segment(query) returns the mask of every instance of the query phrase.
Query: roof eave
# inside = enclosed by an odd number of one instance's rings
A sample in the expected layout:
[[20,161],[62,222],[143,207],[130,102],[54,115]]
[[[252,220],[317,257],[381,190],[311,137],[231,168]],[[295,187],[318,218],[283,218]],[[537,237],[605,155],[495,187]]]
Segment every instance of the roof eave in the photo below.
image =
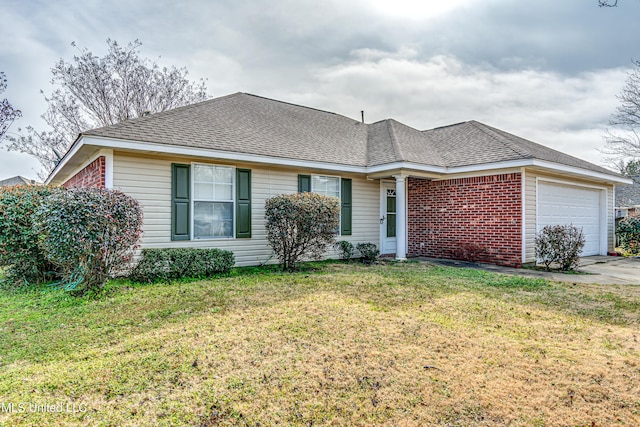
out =
[[451,175],[523,167],[536,167],[555,172],[565,173],[584,178],[608,182],[614,184],[632,184],[633,180],[614,174],[608,174],[600,172],[537,159],[524,159],[450,167],[437,166],[403,161],[371,166],[363,166],[284,158],[277,158],[269,156],[207,149],[111,138],[81,134],[51,173],[45,182],[47,184],[54,182],[56,177],[64,168],[72,157],[84,146],[88,146],[146,152],[240,161],[263,164],[277,164],[283,166],[300,167],[351,173],[376,174],[400,170],[423,172],[431,174],[440,174],[444,177]]
[[52,181],[54,177],[58,174],[81,147],[82,145],[81,141],[84,135],[80,133],[62,158],[58,162],[54,168],[49,174],[45,180],[43,185],[49,185]]
[[609,182],[613,184],[631,184],[634,182],[630,179],[614,173],[609,174],[604,172],[594,171],[582,168],[557,163],[544,160],[532,159],[533,164],[530,166],[534,166],[555,171],[560,172],[583,176],[589,178],[596,179]]
[[90,135],[81,135],[77,142],[50,175],[46,181],[50,183],[66,164],[82,147],[86,146],[152,153],[158,154],[218,159],[264,164],[321,169],[352,173],[366,173],[366,167],[364,166],[305,160],[294,159],[244,153],[183,146],[133,140],[129,140]]
[[507,161],[448,167],[432,166],[409,162],[397,162],[374,166],[367,168],[367,173],[372,174],[378,174],[390,171],[406,170],[409,171],[413,170],[421,172],[442,174],[444,179],[450,175],[474,173],[485,171],[491,171],[527,167],[536,167],[550,171],[563,173],[581,177],[587,179],[609,182],[615,184],[631,184],[633,180],[613,174],[609,174],[547,161],[536,159],[519,159]]

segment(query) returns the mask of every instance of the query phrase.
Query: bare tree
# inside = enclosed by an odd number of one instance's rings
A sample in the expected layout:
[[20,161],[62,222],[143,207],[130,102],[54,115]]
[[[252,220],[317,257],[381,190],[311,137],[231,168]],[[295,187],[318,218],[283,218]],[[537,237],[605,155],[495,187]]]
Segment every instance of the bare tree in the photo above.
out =
[[609,123],[614,129],[608,129],[605,136],[606,141],[606,145],[603,153],[607,154],[612,160],[639,159],[640,157],[640,61],[633,60],[634,68],[627,74],[627,78],[624,86],[621,92],[617,97],[620,102],[620,104],[612,115]]
[[68,62],[61,58],[53,67],[51,84],[59,87],[45,98],[48,105],[46,112],[41,116],[51,129],[40,131],[29,125],[18,137],[6,137],[10,142],[6,148],[32,155],[40,161],[46,174],[52,170],[78,135],[88,129],[110,125],[148,113],[160,112],[207,99],[205,80],[193,83],[187,79],[187,68],[161,67],[155,62],[139,57],[139,49],[142,44],[138,39],[122,47],[115,40],[107,39],[108,51],[104,57],[98,57],[86,48],[79,49],[80,54]]
[[634,159],[626,161],[623,159],[611,163],[620,174],[631,177],[635,177],[640,176],[640,159]]
[[[0,141],[2,139],[15,119],[16,119],[22,116],[22,114],[20,110],[15,109],[7,99],[3,99],[5,100],[0,101]],[[4,72],[0,72],[0,94],[6,90],[7,86],[7,81],[6,76]]]
[[618,0],[599,0],[598,3],[599,7],[617,7]]

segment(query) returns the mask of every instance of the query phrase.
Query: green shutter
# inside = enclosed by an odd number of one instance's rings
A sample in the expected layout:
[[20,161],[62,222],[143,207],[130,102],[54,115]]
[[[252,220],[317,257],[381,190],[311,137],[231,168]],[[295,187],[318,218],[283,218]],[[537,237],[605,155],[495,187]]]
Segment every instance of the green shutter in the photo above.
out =
[[298,191],[301,192],[311,192],[311,176],[309,175],[298,175],[298,182],[299,180]]
[[343,178],[341,181],[341,235],[352,235],[352,180]]
[[236,169],[236,238],[251,238],[251,169]]
[[190,165],[180,164],[172,164],[172,194],[171,217],[171,240],[190,240]]

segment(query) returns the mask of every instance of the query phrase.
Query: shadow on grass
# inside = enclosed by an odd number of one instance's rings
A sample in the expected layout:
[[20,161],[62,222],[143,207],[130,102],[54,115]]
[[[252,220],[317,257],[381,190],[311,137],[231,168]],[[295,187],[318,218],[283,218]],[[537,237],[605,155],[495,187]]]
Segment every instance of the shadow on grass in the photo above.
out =
[[186,280],[172,283],[138,284],[122,279],[109,281],[100,297],[93,299],[72,297],[64,291],[45,288],[33,289],[23,293],[0,295],[0,327],[4,335],[0,343],[1,364],[21,359],[35,361],[57,358],[63,359],[90,347],[111,345],[130,335],[140,334],[155,328],[167,327],[193,316],[215,314],[261,307],[271,307],[294,299],[311,297],[318,293],[330,293],[386,311],[399,307],[416,307],[439,298],[462,293],[475,293],[481,297],[507,300],[520,305],[529,304],[565,314],[575,315],[607,323],[638,323],[639,298],[612,292],[587,292],[584,287],[574,289],[565,284],[549,283],[541,279],[500,274],[470,269],[433,266],[421,263],[384,263],[370,266],[332,261],[304,263],[296,273],[282,272],[276,265],[238,268],[225,276],[201,280]]

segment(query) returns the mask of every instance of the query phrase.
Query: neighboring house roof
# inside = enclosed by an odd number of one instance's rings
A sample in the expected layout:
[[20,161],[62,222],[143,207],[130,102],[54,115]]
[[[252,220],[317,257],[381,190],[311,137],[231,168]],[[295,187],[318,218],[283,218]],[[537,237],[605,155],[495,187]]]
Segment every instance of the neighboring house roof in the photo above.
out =
[[0,187],[19,185],[31,184],[35,184],[36,182],[34,180],[30,180],[24,177],[20,176],[16,176],[2,180],[0,180]]
[[[442,172],[454,167],[481,165],[508,161],[539,160],[615,177],[621,176],[596,165],[475,121],[470,121],[429,130],[421,131],[391,119],[367,124],[338,114],[244,93],[236,93],[195,104],[126,121],[121,123],[84,132],[80,137],[98,137],[179,147],[263,156],[290,160],[315,162],[364,168],[406,163],[426,166]],[[57,174],[55,169],[50,179]]]
[[640,206],[640,176],[633,177],[634,183],[631,185],[627,185],[616,187],[615,204],[616,207],[633,207]]

